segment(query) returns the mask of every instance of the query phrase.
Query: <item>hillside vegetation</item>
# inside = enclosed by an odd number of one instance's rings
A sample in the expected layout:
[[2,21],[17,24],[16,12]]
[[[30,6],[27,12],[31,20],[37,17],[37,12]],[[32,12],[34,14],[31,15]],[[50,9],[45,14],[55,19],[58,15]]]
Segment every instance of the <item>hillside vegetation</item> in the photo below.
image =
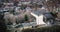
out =
[[21,31],[23,32],[60,32],[60,26],[56,25],[55,26],[49,27],[45,27],[33,29],[27,29]]

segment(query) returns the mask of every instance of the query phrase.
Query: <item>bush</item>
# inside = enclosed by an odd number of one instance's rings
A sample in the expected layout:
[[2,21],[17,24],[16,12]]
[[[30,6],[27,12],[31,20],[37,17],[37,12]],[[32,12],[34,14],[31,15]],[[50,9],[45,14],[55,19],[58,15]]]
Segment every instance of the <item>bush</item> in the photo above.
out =
[[25,21],[28,21],[28,16],[26,14],[24,17]]
[[59,26],[55,25],[57,26],[47,27],[40,28],[32,29],[27,29],[21,31],[23,32],[60,32],[60,26]]
[[57,13],[50,12],[51,15],[55,17],[57,17]]
[[27,6],[22,4],[21,6],[20,6],[22,10],[26,8]]

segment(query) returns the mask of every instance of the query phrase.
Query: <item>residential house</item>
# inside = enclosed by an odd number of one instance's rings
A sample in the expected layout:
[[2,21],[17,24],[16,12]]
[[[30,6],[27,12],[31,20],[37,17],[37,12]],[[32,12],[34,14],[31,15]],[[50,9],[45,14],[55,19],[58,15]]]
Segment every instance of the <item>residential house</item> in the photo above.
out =
[[[50,25],[53,21],[50,21],[50,19],[53,20],[54,17],[50,13],[45,11],[45,10],[42,9],[41,11],[33,11],[33,12],[31,12],[31,15],[34,16],[36,18],[36,23],[37,23],[37,25],[48,24],[49,23]],[[49,19],[49,20],[48,19]],[[44,21],[43,21],[44,20]],[[46,22],[45,21],[46,21]],[[48,23],[47,23],[48,22]],[[50,22],[50,23],[49,22]]]

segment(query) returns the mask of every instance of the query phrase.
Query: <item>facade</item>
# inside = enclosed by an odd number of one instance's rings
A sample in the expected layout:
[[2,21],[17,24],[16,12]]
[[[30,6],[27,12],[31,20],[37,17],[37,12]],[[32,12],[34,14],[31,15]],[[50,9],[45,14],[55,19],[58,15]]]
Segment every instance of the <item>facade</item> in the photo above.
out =
[[39,16],[33,13],[30,14],[33,15],[36,19],[37,26],[38,25],[40,25],[47,24],[43,22],[43,15],[42,14]]

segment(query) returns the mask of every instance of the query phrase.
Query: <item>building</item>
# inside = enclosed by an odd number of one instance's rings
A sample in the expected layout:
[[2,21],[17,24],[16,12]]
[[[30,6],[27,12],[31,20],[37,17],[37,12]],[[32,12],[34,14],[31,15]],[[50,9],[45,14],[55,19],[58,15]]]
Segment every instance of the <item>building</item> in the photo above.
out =
[[45,24],[47,24],[43,22],[43,15],[39,13],[41,12],[35,12],[35,11],[32,13],[30,14],[33,15],[36,19],[37,26],[38,25]]
[[[36,19],[36,21],[37,25],[48,24],[49,24],[53,23],[53,20],[52,19],[54,18],[50,13],[45,11],[42,9],[41,11],[37,11],[31,12],[31,15],[35,17]],[[49,20],[48,21],[48,19],[49,19]],[[46,21],[46,22],[45,23],[45,21]],[[48,23],[48,22],[49,22],[50,23]]]

